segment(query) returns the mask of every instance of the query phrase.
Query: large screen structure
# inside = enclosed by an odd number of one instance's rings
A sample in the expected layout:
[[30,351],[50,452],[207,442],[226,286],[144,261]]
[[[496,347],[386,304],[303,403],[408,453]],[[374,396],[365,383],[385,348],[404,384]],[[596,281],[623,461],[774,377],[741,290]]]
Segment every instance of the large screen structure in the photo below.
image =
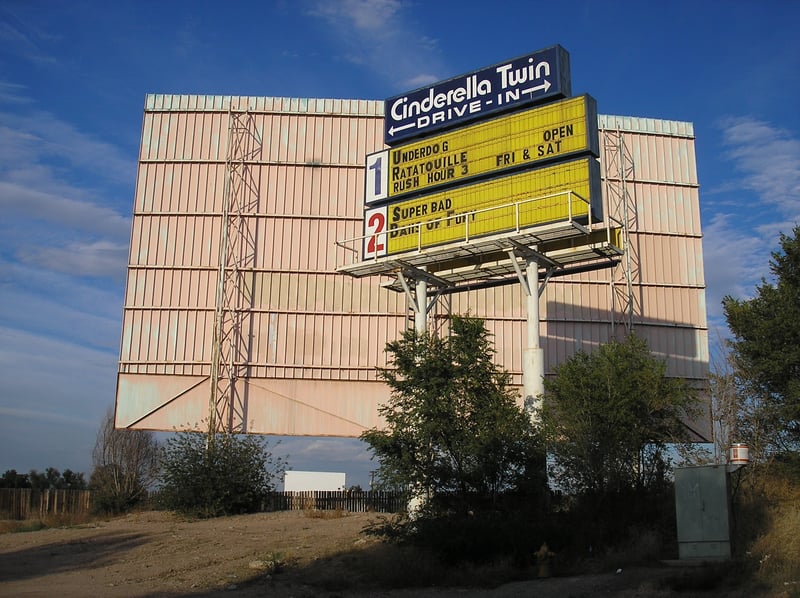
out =
[[[384,150],[384,102],[227,96],[148,95],[145,104],[122,327],[116,406],[116,427],[153,430],[204,429],[209,416],[215,360],[220,343],[233,392],[218,417],[233,431],[268,434],[354,437],[380,422],[376,408],[388,398],[388,388],[377,379],[375,368],[386,365],[385,346],[410,325],[403,293],[386,292],[366,270],[363,277],[344,276],[336,270],[344,266],[367,267],[376,260],[362,261],[363,243],[346,250],[337,241],[363,237],[366,157]],[[635,217],[630,220],[631,276],[627,280],[622,262],[602,270],[578,271],[550,280],[541,297],[541,325],[546,373],[578,350],[590,350],[624,332],[629,322],[668,365],[668,373],[702,384],[709,370],[699,199],[692,124],[673,121],[597,116],[603,225],[620,212],[618,191],[624,188]],[[521,384],[520,336],[526,319],[517,285],[488,286],[450,295],[450,310],[484,318],[498,348],[497,360],[511,373],[514,384]],[[420,258],[414,249],[379,258],[400,266]],[[464,182],[469,187],[536,169],[511,170]],[[572,239],[552,240],[553,253],[576,251]],[[462,270],[481,270],[491,282],[498,265],[488,261]],[[423,201],[410,194],[388,200],[417,207]],[[216,321],[229,323],[224,339],[215,339]],[[430,193],[449,193],[461,185],[445,182]],[[462,269],[436,273],[456,279]],[[553,167],[558,163],[543,161],[535,169]],[[588,157],[564,156],[566,164]],[[697,426],[698,436],[708,434],[701,421]],[[492,243],[493,234],[474,241]]]

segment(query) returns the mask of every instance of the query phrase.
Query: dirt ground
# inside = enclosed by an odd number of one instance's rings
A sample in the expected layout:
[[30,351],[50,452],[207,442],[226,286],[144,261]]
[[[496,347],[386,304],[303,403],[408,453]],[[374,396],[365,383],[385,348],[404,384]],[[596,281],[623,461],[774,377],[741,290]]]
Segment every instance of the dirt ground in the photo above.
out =
[[401,597],[422,596],[442,598],[471,597],[499,598],[529,596],[561,598],[599,596],[637,597],[652,596],[752,596],[754,591],[727,587],[726,591],[678,592],[662,581],[685,573],[670,566],[628,569],[604,574],[536,579],[533,571],[526,573],[528,578],[494,588],[444,587],[409,587],[390,590],[385,587],[414,586],[416,580],[433,575],[423,562],[414,561],[362,530],[379,520],[379,514],[324,515],[297,511],[259,514],[208,520],[190,521],[169,513],[149,512],[73,527],[0,534],[0,596],[56,596],[63,598],[82,596],[136,597],[221,596],[299,598],[315,596],[340,597]]

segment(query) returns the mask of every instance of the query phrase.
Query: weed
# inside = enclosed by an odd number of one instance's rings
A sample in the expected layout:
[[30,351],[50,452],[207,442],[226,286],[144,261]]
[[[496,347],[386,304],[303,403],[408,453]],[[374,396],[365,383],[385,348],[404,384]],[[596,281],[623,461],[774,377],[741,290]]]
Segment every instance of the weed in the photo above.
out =
[[255,560],[250,562],[250,568],[259,570],[268,575],[272,575],[280,572],[287,566],[288,560],[283,553],[272,551],[267,553],[260,559]]
[[303,510],[304,517],[315,519],[337,519],[345,517],[349,515],[349,512],[343,509],[339,508],[331,510],[325,510],[313,508],[307,508]]

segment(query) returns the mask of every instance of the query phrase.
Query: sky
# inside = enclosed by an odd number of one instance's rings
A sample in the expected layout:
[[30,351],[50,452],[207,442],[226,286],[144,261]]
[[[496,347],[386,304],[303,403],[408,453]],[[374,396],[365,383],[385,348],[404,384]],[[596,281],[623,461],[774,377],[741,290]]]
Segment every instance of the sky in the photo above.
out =
[[[286,1],[126,0],[0,0],[0,471],[56,468],[91,473],[91,452],[101,420],[114,401],[130,228],[145,95],[149,93],[381,99],[560,43],[570,54],[573,93],[593,95],[600,113],[693,122],[696,140],[710,338],[726,336],[721,297],[751,298],[783,233],[800,224],[800,41],[800,2],[792,0],[553,1],[297,0]],[[348,484],[367,486],[375,465],[358,439],[270,438],[276,454],[287,455],[293,470],[346,471]]]

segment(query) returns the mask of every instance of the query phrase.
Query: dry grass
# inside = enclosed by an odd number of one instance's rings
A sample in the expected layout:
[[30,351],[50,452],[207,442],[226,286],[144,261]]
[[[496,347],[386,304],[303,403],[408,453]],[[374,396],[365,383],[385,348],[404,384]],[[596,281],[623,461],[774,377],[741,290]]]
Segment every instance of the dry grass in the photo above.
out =
[[60,528],[77,526],[86,524],[92,521],[93,517],[88,514],[54,514],[41,518],[39,517],[22,520],[10,520],[8,519],[0,520],[0,534],[36,531],[49,528]]
[[349,512],[342,509],[325,510],[314,508],[306,508],[302,510],[305,517],[313,519],[337,519],[345,517],[349,515]]
[[800,591],[800,495],[794,504],[783,503],[769,508],[768,515],[769,525],[764,534],[757,538],[751,547],[750,554],[758,563],[758,575],[772,585],[783,585],[796,586]]
[[757,579],[772,588],[800,596],[800,473],[796,467],[774,464],[750,474],[752,478],[744,487],[740,507],[741,532],[746,548],[746,557],[755,572]]

